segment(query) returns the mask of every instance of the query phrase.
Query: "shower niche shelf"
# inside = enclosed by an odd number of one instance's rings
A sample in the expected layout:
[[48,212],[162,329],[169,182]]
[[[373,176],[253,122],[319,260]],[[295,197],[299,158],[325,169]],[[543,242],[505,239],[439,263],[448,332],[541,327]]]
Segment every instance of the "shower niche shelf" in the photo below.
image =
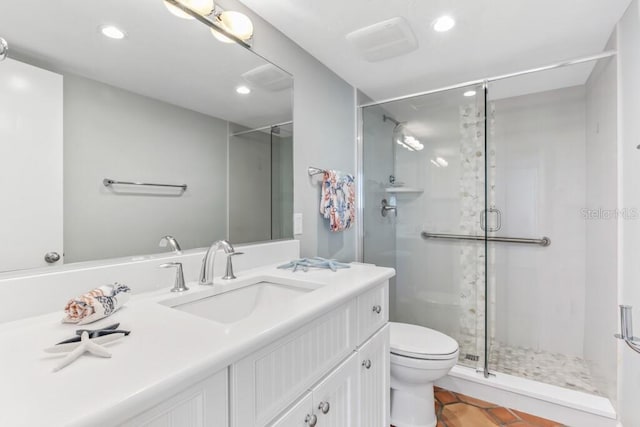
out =
[[389,187],[385,188],[385,193],[416,193],[416,194],[425,192],[424,191],[424,190],[420,188],[408,187]]

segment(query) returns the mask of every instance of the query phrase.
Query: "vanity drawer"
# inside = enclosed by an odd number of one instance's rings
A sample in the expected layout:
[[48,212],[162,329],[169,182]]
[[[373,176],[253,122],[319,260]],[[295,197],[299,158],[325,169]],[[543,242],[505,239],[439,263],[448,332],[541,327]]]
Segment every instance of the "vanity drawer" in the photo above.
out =
[[361,344],[371,336],[381,327],[388,322],[389,318],[388,285],[388,281],[385,282],[371,290],[357,297],[358,311],[358,344]]
[[263,426],[298,398],[323,376],[348,356],[356,347],[356,317],[357,307],[355,298],[348,303],[309,323],[289,335],[235,363],[231,368],[232,420],[234,426],[240,427]]

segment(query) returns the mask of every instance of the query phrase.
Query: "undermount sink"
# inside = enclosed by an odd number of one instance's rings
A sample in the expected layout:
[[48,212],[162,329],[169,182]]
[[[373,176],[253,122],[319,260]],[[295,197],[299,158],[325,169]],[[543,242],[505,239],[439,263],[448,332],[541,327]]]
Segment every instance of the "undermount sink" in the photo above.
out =
[[172,308],[221,323],[227,324],[237,322],[259,312],[271,311],[276,310],[302,295],[312,291],[312,289],[290,286],[264,281],[235,290],[174,306]]

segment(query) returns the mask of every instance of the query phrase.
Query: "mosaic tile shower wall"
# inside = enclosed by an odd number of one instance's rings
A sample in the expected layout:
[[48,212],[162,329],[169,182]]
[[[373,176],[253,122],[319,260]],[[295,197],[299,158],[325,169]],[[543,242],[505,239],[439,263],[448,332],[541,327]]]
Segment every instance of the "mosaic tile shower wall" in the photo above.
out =
[[[460,192],[460,233],[468,235],[483,235],[480,218],[484,213],[486,193],[488,207],[495,207],[495,176],[496,160],[494,147],[488,144],[487,173],[488,186],[485,192],[485,139],[484,108],[477,104],[469,104],[460,107],[460,150],[461,172],[459,184]],[[484,365],[485,342],[485,260],[486,254],[484,244],[471,243],[462,245],[460,256],[461,278],[462,282],[460,298],[461,315],[458,340],[461,348],[460,355],[461,363],[479,368]],[[494,295],[495,279],[492,262],[495,257],[490,251],[487,265],[489,274],[488,281],[490,295]],[[490,118],[488,122],[489,132],[492,132],[494,119],[494,106],[490,105]],[[489,333],[493,336],[492,327]]]

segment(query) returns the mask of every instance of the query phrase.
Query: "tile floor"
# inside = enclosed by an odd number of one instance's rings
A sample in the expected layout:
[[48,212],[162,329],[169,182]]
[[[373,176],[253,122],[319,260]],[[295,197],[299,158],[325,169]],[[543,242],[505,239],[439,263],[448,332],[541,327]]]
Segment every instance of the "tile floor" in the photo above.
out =
[[437,427],[560,427],[564,427],[562,424],[521,412],[506,408],[487,402],[435,387],[435,406],[438,419]]
[[538,381],[574,390],[582,391],[593,394],[601,395],[593,380],[590,368],[586,361],[580,358],[557,353],[538,351],[531,349],[506,345],[502,343],[496,342],[492,345],[489,359],[491,368],[494,372],[498,372]]

